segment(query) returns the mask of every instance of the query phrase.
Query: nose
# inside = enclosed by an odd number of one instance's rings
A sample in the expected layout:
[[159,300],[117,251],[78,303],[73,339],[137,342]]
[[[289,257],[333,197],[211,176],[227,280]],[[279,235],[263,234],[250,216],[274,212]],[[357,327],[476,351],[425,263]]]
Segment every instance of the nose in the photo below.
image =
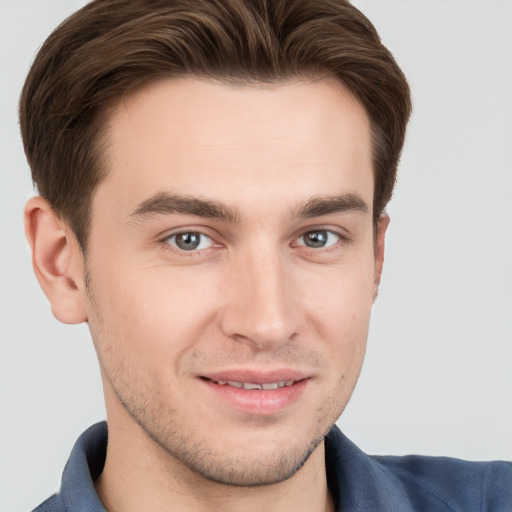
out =
[[224,334],[239,341],[253,344],[258,350],[271,350],[291,340],[298,333],[300,312],[297,302],[297,295],[293,280],[293,271],[277,250],[262,250],[261,246],[256,250],[250,251],[244,256],[240,256],[230,271],[230,276],[225,280],[223,296],[226,300],[221,313],[221,328]]

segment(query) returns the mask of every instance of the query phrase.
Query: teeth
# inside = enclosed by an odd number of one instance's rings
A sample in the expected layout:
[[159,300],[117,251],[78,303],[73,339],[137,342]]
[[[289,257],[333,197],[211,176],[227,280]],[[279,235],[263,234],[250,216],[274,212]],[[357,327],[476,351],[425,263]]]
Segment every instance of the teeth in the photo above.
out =
[[259,384],[251,383],[243,383],[243,388],[247,390],[252,390],[257,389],[261,390],[262,388],[263,387]]
[[217,380],[213,381],[220,385],[226,385],[238,388],[243,388],[247,390],[272,390],[289,386],[293,385],[294,381],[293,380],[285,381],[281,381],[270,383],[259,384],[255,383],[246,382],[228,381]]

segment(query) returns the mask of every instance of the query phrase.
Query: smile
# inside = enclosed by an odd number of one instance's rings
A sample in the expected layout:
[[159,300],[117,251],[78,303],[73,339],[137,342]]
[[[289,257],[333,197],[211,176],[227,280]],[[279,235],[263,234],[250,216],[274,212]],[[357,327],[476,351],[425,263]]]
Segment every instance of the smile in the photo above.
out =
[[212,404],[217,414],[221,403],[230,410],[258,416],[266,416],[284,412],[289,407],[300,400],[311,380],[311,376],[301,372],[288,370],[282,371],[266,372],[247,371],[225,371],[217,375],[201,376],[200,380],[205,384],[209,394],[207,402]]
[[231,386],[237,388],[242,388],[246,390],[274,390],[280,388],[288,387],[293,385],[296,381],[291,380],[266,383],[256,383],[248,382],[228,381],[209,379],[207,379],[213,382],[222,386]]

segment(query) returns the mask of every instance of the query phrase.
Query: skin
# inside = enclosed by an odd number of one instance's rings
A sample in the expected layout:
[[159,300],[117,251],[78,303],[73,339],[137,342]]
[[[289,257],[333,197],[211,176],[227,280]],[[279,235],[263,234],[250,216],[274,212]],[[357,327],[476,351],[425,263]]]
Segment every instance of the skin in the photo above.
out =
[[[109,441],[105,468],[95,487],[109,512],[140,510],[266,510],[334,510],[326,484],[323,438],[347,404],[356,383],[364,357],[370,314],[381,274],[388,217],[381,217],[375,239],[371,219],[374,187],[369,120],[363,108],[343,86],[335,81],[289,82],[263,86],[242,86],[188,78],[155,83],[123,99],[114,111],[107,128],[108,175],[93,194],[91,228],[86,262],[66,222],[56,217],[42,197],[33,198],[26,207],[26,233],[33,250],[34,269],[58,319],[70,323],[88,321],[102,371],[109,428]],[[203,376],[225,371],[281,372],[285,369],[303,374],[306,382],[297,398],[273,411],[242,410],[222,398]],[[214,201],[233,215],[225,218],[161,208],[157,214],[147,201],[159,194]],[[349,196],[367,207],[297,215],[311,200]],[[179,249],[177,233],[199,233],[200,246],[192,251]],[[309,247],[308,233],[325,238],[326,246]]]

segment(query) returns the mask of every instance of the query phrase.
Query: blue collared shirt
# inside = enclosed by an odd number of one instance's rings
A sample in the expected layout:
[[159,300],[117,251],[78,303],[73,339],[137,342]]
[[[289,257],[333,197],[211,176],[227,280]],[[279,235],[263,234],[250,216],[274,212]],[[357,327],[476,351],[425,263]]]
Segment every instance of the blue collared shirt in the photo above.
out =
[[[368,456],[361,451],[334,426],[325,439],[327,479],[338,512],[512,512],[512,462],[469,462],[451,458],[412,456],[400,457],[378,456]],[[106,422],[102,422],[91,427],[79,437],[64,470],[60,491],[36,508],[33,512],[106,512],[94,488],[94,481],[102,472],[105,460],[108,434]]]

